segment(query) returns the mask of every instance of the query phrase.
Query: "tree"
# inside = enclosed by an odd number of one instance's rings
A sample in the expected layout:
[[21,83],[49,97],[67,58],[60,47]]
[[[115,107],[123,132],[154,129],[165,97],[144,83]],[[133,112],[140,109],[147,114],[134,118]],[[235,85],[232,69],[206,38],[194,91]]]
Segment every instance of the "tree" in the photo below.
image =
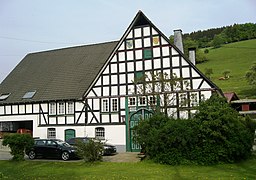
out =
[[34,144],[34,140],[30,134],[20,134],[14,133],[16,134],[12,134],[6,135],[4,136],[3,145],[5,146],[9,146],[11,150],[10,154],[14,156],[13,157],[12,159],[18,161],[24,160],[25,151],[28,149],[30,149]]
[[255,61],[251,67],[250,68],[248,72],[247,70],[246,76],[245,74],[246,79],[250,85],[254,86],[255,88],[256,86],[256,63]]
[[[173,91],[181,89],[187,89],[189,85],[189,82],[179,77],[175,74],[170,75],[170,74],[159,72],[161,71],[152,71],[147,73],[146,73],[139,77],[136,77],[134,81],[133,82],[136,86],[134,94],[141,96],[146,96],[147,98],[148,96],[147,101],[152,110],[156,111],[163,110],[164,114],[168,116],[168,109],[171,104],[176,100],[176,96],[173,92]],[[150,100],[150,96],[154,98],[154,101]],[[155,103],[156,101],[160,103]]]
[[213,69],[211,68],[205,68],[205,74],[207,78],[211,79],[211,75],[213,74]]

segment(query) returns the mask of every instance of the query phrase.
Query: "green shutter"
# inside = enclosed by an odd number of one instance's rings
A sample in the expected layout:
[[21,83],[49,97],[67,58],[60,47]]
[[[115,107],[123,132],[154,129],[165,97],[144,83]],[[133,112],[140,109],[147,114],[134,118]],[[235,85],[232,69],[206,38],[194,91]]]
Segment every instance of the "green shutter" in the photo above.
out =
[[152,58],[152,50],[150,49],[144,49],[144,59],[148,59]]

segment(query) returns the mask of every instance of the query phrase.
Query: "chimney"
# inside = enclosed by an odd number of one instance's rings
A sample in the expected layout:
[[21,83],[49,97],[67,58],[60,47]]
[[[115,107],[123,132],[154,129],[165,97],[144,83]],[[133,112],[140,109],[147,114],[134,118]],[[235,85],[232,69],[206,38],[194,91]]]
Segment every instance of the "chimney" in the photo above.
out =
[[174,30],[174,44],[183,54],[184,52],[182,38],[182,30],[180,29],[176,30]]
[[192,63],[194,66],[196,63],[196,48],[194,47],[190,48],[188,48],[189,54],[189,59]]

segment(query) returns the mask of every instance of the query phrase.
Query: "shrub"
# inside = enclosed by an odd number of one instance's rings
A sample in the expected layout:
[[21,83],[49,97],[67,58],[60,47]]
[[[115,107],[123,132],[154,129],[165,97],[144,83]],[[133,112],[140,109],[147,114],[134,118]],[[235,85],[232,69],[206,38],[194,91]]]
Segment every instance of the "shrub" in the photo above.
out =
[[11,155],[13,155],[12,161],[13,160],[19,161],[24,160],[25,151],[26,149],[30,149],[33,145],[34,143],[34,139],[30,136],[32,135],[26,134],[18,134],[14,133],[16,134],[9,134],[4,136],[3,145],[5,146],[9,146],[11,150]]
[[86,162],[93,162],[102,160],[103,150],[103,145],[100,141],[91,139],[89,139],[88,142],[84,143],[83,141],[76,141],[77,152],[79,157],[81,158]]
[[254,138],[255,124],[250,118],[246,117],[246,118],[239,116],[239,114],[226,103],[225,99],[214,95],[209,99],[201,103],[193,119],[184,120],[169,118],[161,114],[157,114],[148,119],[141,121],[136,128],[137,134],[136,138],[145,150],[147,156],[157,162],[161,163],[174,165],[179,164],[200,164],[207,165],[219,163],[233,162],[245,159],[251,155],[253,142]]

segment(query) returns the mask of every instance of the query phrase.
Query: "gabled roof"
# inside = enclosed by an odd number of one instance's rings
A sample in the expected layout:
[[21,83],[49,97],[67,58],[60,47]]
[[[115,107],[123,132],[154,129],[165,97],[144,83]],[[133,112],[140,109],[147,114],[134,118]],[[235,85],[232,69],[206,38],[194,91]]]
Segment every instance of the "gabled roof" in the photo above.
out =
[[[0,94],[10,94],[8,98],[0,103],[16,103],[30,101],[68,100],[67,99],[73,100],[76,99],[81,99],[100,70],[103,66],[117,44],[119,42],[108,42],[99,44],[89,45],[67,48],[48,51],[28,54],[3,81],[0,85]],[[29,92],[35,92],[33,98],[23,98],[24,95]]]
[[229,103],[232,101],[239,100],[239,99],[235,92],[225,92],[224,95],[227,100],[228,104]]

